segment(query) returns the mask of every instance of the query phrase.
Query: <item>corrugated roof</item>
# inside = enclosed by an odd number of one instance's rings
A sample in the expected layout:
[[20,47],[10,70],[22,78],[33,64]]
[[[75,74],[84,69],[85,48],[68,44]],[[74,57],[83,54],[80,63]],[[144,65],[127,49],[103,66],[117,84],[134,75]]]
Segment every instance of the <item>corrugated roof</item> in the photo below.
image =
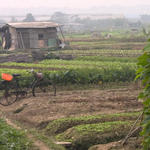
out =
[[56,27],[61,26],[59,24],[52,22],[20,22],[16,23],[10,23],[6,24],[8,25],[15,28],[43,28]]

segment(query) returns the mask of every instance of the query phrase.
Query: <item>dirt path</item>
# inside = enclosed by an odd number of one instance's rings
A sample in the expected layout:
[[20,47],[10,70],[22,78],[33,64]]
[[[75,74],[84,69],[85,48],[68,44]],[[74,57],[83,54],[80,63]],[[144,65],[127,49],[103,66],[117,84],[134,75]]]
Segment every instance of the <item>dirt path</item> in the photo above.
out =
[[[35,139],[35,137],[31,134],[27,134],[27,136],[32,142],[33,140],[33,145],[39,149],[40,150],[50,150],[47,146],[46,144],[39,140]],[[18,130],[21,130],[21,127],[20,127],[7,118],[5,118],[6,121],[8,125],[9,125]]]

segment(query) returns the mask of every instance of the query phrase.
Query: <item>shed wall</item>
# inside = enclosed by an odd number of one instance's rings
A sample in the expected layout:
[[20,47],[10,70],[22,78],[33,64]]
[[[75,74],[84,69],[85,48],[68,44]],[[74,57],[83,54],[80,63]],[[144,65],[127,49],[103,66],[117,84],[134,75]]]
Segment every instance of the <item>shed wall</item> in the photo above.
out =
[[[18,48],[44,48],[55,46],[58,46],[55,43],[58,43],[56,42],[53,43],[55,44],[49,45],[48,46],[49,41],[56,41],[57,37],[57,32],[56,28],[48,28],[44,29],[16,29],[17,34],[18,36],[17,35],[18,43],[22,42],[21,43]],[[22,40],[21,38],[22,35]],[[23,45],[22,43],[23,40]],[[24,47],[23,46],[24,44]]]

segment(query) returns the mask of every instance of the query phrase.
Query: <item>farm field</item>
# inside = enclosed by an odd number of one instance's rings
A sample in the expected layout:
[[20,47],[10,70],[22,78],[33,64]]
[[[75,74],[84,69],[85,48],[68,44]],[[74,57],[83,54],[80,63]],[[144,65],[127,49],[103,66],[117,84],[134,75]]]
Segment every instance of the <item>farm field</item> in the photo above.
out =
[[62,84],[66,83],[83,84],[99,84],[99,82],[104,82],[102,83],[109,82],[113,82],[117,81],[120,82],[131,81],[133,80],[135,76],[136,66],[136,60],[131,61],[127,62],[127,59],[123,59],[119,61],[118,61],[114,57],[114,62],[112,57],[112,60],[106,59],[106,61],[103,61],[105,59],[105,57],[102,61],[84,60],[78,59],[80,60],[69,60],[71,61],[63,60],[46,60],[42,61],[37,64],[29,63],[3,63],[0,69],[0,72],[11,73],[21,73],[27,79],[31,77],[31,74],[26,71],[33,68],[36,70],[43,70],[44,74],[50,79],[55,82]]
[[[78,49],[82,50],[82,49],[86,50],[95,49],[116,49],[121,50],[119,49],[126,50],[133,50],[137,49],[139,50],[143,49],[146,44],[147,44],[146,39],[143,33],[140,30],[138,33],[134,33],[130,32],[130,33],[126,31],[115,31],[113,32],[109,31],[111,32],[106,32],[96,33],[99,35],[100,33],[100,36],[92,36],[94,35],[90,34],[91,33],[82,35],[76,34],[66,35],[67,38],[66,39],[69,43],[70,41],[70,47],[73,49]],[[111,35],[108,39],[107,35]]]
[[[117,141],[123,138],[128,132],[131,125],[137,118],[139,114],[142,107],[142,104],[137,100],[137,96],[140,91],[136,89],[134,84],[134,86],[114,89],[102,90],[82,90],[58,91],[56,97],[51,93],[50,97],[42,94],[41,96],[33,98],[29,96],[24,99],[19,101],[8,107],[4,107],[0,106],[1,111],[6,115],[6,117],[12,120],[15,120],[24,127],[30,128],[35,128],[40,131],[44,132],[46,136],[55,138],[56,141],[69,141],[73,143],[72,148],[75,149],[88,149],[90,146],[98,144],[104,144],[110,142]],[[124,132],[119,132],[116,137],[115,132],[119,130]],[[16,111],[24,106],[25,106],[21,111]],[[82,134],[78,134],[78,128],[80,129],[80,133],[83,132]],[[79,144],[79,138],[83,142]],[[116,129],[109,128],[113,127],[113,123]],[[94,132],[93,136],[89,133]],[[104,136],[98,136],[99,134]],[[92,138],[95,137],[95,140]],[[100,139],[103,138],[103,140]]]
[[[119,41],[113,40],[92,40],[89,35],[76,35],[73,37],[66,37],[70,42],[70,47],[63,50],[54,50],[43,53],[45,54],[47,59],[27,63],[17,62],[6,62],[0,64],[0,74],[4,72],[12,74],[17,73],[21,74],[21,85],[27,87],[33,79],[29,70],[33,69],[36,71],[43,72],[45,77],[49,79],[56,84],[57,90],[57,94],[55,97],[51,90],[50,95],[41,92],[38,97],[32,97],[30,91],[26,98],[22,99],[11,105],[6,107],[0,106],[2,115],[19,125],[24,129],[26,129],[35,136],[46,144],[50,149],[59,150],[110,150],[106,148],[110,145],[124,139],[133,124],[138,117],[142,110],[142,103],[138,99],[138,95],[141,90],[141,83],[138,81],[134,81],[136,74],[138,56],[139,56],[143,53],[142,48],[147,43],[138,37],[137,37],[135,42],[128,37],[124,38],[115,33],[115,38],[120,40]],[[138,148],[140,148],[138,141],[133,138],[139,135],[139,130],[127,143],[127,150]],[[55,144],[58,142],[69,142],[69,145]],[[60,57],[68,56],[72,59],[65,60]],[[129,41],[122,42],[128,39]],[[140,126],[138,123],[136,127]],[[50,143],[47,141],[53,141]],[[120,150],[116,148],[115,150]]]

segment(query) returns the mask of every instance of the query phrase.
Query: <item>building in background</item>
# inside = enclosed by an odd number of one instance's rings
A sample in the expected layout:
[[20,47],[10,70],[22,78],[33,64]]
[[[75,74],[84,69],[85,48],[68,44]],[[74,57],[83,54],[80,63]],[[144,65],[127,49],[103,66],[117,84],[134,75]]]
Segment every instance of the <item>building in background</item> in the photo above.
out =
[[3,49],[7,49],[11,50],[18,49],[29,49],[42,48],[59,47],[61,43],[61,42],[57,35],[57,28],[60,28],[60,25],[56,23],[52,22],[20,22],[15,23],[9,23],[2,26],[0,32],[1,30],[2,41],[2,45]]

